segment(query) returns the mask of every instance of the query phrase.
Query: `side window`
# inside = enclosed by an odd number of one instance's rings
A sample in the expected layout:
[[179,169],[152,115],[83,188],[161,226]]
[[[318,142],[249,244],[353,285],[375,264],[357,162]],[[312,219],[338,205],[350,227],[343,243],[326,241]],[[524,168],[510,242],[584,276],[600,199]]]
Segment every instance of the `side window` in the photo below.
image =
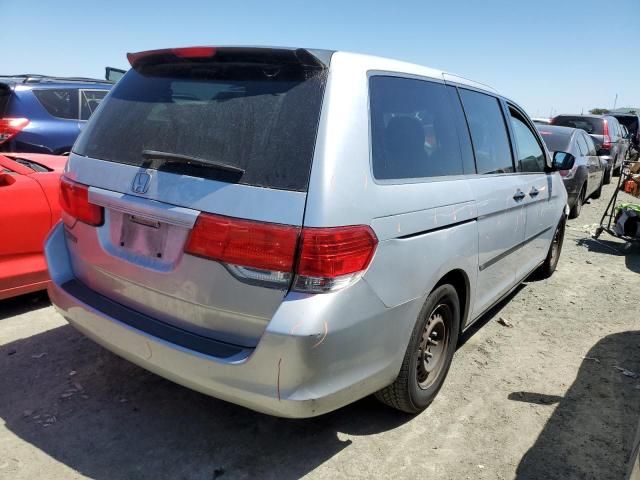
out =
[[576,137],[578,148],[582,156],[588,155],[588,151],[589,151],[588,147],[584,138],[584,136],[580,131],[579,133]]
[[78,89],[43,89],[32,91],[38,100],[47,111],[51,115],[58,118],[77,120],[79,118],[78,97]]
[[465,174],[471,174],[476,173],[476,168],[471,139],[468,126],[466,121],[464,112],[457,88],[453,86],[447,86],[452,106],[458,134],[463,164],[463,169]]
[[589,135],[583,133],[582,135],[587,145],[588,151],[588,155],[592,156],[596,156],[597,154],[597,150],[593,141]]
[[515,139],[518,164],[516,169],[520,172],[543,172],[546,164],[544,151],[537,139],[536,135],[532,132],[527,123],[520,113],[510,107],[510,119]]
[[370,100],[372,140],[372,160],[374,177],[378,179],[394,179],[417,178],[463,174],[463,166],[459,141],[451,102],[444,84],[420,80],[387,76],[372,76],[370,80]]
[[96,109],[102,100],[106,95],[108,91],[102,90],[80,90],[80,120],[88,120],[91,115]]
[[509,140],[501,107],[498,99],[492,96],[464,89],[459,89],[466,115],[472,139],[478,173],[482,174],[495,173],[508,173],[514,171]]

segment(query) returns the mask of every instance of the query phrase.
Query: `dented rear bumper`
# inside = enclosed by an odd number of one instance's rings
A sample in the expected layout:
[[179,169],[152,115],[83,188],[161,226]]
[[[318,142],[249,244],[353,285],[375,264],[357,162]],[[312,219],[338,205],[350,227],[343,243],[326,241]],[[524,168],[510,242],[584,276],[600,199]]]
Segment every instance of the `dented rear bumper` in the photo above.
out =
[[191,389],[261,412],[277,416],[297,418],[316,416],[336,409],[374,392],[392,382],[399,370],[404,352],[398,345],[408,342],[409,334],[400,318],[415,318],[419,305],[413,301],[392,309],[386,308],[364,280],[345,290],[325,295],[289,294],[276,313],[255,348],[240,347],[171,327],[116,303],[94,292],[75,278],[66,247],[64,228],[60,223],[51,233],[45,245],[45,252],[52,280],[49,289],[50,298],[59,312],[76,328],[91,339],[120,356],[148,370]]

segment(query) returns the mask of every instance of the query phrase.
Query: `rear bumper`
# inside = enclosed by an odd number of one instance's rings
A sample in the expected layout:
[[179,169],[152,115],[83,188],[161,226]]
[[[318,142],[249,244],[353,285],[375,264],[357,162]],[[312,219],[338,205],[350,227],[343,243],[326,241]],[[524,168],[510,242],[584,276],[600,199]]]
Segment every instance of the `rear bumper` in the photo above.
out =
[[133,320],[140,314],[111,302],[116,308],[105,306],[110,300],[93,292],[74,278],[66,245],[63,225],[59,223],[51,233],[45,245],[45,252],[52,280],[48,290],[51,299],[58,311],[77,329],[96,342],[122,357],[155,373],[194,390],[271,415],[296,418],[316,416],[336,409],[374,392],[392,382],[399,370],[410,333],[403,325],[411,326],[420,306],[411,302],[388,310],[363,280],[345,290],[327,295],[289,294],[269,324],[255,349],[237,347],[208,339],[211,349],[201,348],[198,343],[170,341],[160,332]]

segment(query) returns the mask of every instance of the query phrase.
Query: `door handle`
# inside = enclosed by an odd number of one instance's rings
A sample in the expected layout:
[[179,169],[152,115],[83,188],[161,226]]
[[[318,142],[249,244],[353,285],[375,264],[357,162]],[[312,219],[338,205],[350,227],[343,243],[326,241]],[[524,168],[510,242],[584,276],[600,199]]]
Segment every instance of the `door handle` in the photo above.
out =
[[513,198],[514,200],[519,201],[524,199],[526,195],[519,189],[518,189],[514,195]]
[[530,190],[529,194],[531,197],[535,197],[539,194],[539,190],[534,187],[532,187],[531,192]]

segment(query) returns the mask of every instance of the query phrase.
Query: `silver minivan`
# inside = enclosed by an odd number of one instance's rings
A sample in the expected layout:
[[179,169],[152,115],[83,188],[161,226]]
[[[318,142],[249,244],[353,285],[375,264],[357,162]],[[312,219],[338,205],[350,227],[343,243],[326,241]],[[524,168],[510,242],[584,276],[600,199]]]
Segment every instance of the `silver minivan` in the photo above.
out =
[[288,48],[196,47],[141,52],[127,56],[132,66],[103,101],[74,146],[61,185],[62,220],[49,235],[45,248],[51,278],[50,297],[62,315],[81,332],[120,356],[184,386],[265,413],[287,417],[310,417],[330,411],[371,394],[401,411],[416,413],[429,406],[445,380],[460,334],[533,272],[548,277],[555,269],[562,245],[568,200],[565,188],[534,125],[520,107],[486,86],[433,69],[389,59],[342,52]]

